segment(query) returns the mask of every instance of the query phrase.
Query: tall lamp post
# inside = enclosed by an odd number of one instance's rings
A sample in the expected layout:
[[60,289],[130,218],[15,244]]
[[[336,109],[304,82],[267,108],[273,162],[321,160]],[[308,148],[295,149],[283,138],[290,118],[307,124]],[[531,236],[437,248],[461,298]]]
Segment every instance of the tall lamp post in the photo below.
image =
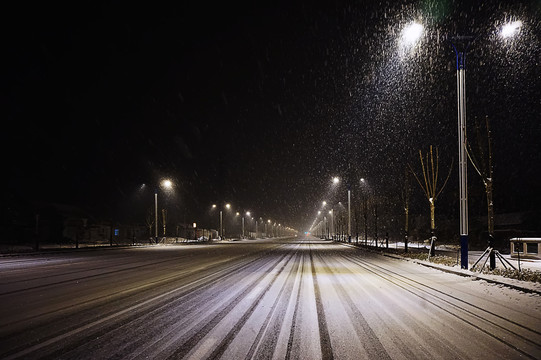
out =
[[468,269],[468,208],[467,185],[467,162],[468,160],[466,150],[466,96],[465,71],[466,53],[474,36],[456,36],[449,39],[456,55],[457,77],[457,99],[458,123],[459,167],[458,165],[459,177],[459,197],[460,219],[460,236],[461,258],[461,268]]

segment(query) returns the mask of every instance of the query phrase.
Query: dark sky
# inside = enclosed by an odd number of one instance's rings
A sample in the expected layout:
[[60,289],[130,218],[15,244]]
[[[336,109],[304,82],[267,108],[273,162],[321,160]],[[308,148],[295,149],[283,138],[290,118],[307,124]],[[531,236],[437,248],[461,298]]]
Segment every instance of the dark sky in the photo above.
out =
[[[310,224],[317,205],[327,194],[331,176],[340,175],[353,185],[363,176],[380,192],[391,198],[398,192],[405,163],[417,164],[416,151],[431,144],[439,146],[443,164],[455,157],[455,168],[447,190],[447,207],[452,215],[456,208],[456,75],[453,49],[444,39],[445,34],[472,33],[479,36],[468,58],[467,89],[469,122],[490,117],[495,143],[497,212],[533,209],[541,200],[539,183],[541,155],[540,1],[478,3],[463,1],[371,1],[315,3],[311,1],[283,1],[218,4],[203,2],[168,4],[93,1],[89,2],[25,3],[2,10],[3,66],[2,71],[3,153],[7,164],[5,198],[29,201],[51,201],[87,207],[96,216],[113,217],[125,221],[137,220],[152,201],[152,193],[139,190],[143,182],[151,188],[164,176],[175,180],[175,195],[167,199],[180,217],[202,218],[212,203],[231,202],[237,210],[247,210],[299,228]],[[401,57],[396,43],[402,27],[411,20],[421,20],[430,30],[415,50]],[[494,34],[504,21],[518,18],[525,23],[519,42],[504,42]],[[482,185],[470,169],[471,196],[482,196]],[[346,199],[335,194],[335,201]]]

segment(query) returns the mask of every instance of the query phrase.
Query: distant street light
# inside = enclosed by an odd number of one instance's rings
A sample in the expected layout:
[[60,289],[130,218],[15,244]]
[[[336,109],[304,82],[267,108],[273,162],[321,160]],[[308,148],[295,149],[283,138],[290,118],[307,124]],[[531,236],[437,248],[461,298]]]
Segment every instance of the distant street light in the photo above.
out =
[[[219,216],[219,229],[218,234],[221,241],[223,238],[223,211],[224,210],[220,209]],[[231,204],[229,203],[227,203],[223,206],[228,210],[231,208]],[[218,207],[216,204],[212,204],[212,209],[216,209]]]
[[246,211],[245,214],[246,215],[242,217],[242,236],[244,239],[245,235],[245,217],[246,216],[248,216],[248,218],[249,220],[251,215],[250,211]]
[[[348,242],[351,242],[351,190],[349,185],[348,183],[348,188],[347,192],[348,198],[348,232],[347,234],[348,238]],[[333,180],[333,184],[338,184],[340,181],[341,180],[337,177],[334,177]],[[364,182],[364,179],[360,179],[363,180]]]
[[[155,238],[156,244],[158,241],[158,187],[156,187],[155,192]],[[160,186],[165,189],[168,190],[172,189],[173,184],[171,180],[167,179],[163,179],[160,183]],[[164,221],[164,225],[163,223],[164,229],[164,237],[165,235],[165,218]]]
[[331,239],[335,240],[333,239],[335,238],[334,225],[334,209],[331,209],[329,212],[329,213],[331,220],[330,229],[330,233]]

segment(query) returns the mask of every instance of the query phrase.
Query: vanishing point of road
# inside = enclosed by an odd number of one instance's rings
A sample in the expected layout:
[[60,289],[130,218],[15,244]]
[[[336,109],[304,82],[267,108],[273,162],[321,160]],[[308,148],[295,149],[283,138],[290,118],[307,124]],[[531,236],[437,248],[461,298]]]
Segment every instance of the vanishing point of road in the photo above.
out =
[[134,359],[418,359],[541,358],[541,297],[467,277],[463,277],[345,245],[311,238],[291,238],[270,240],[248,240],[224,243],[143,247],[44,254],[0,258],[0,358],[102,359],[107,358]]

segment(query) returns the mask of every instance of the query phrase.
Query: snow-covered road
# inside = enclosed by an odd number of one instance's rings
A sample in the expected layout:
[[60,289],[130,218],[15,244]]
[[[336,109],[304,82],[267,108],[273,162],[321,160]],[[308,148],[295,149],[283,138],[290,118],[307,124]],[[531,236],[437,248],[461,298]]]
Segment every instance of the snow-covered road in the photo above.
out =
[[307,359],[413,359],[541,358],[541,297],[466,277],[462,277],[327,241],[296,239],[242,241],[231,243],[89,251],[0,259],[0,358],[91,358],[282,359],[286,358]]

